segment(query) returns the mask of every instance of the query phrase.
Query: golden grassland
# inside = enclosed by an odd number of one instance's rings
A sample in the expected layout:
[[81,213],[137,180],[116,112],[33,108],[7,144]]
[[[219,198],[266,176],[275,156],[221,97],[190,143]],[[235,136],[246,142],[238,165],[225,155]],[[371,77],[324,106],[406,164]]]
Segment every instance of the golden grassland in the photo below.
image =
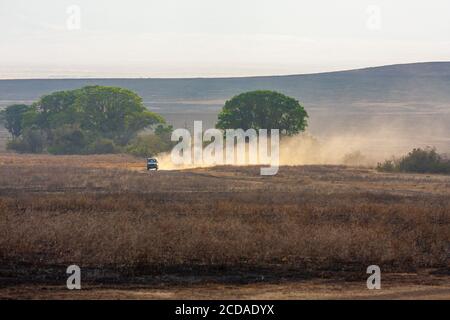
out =
[[[380,265],[386,270],[401,272],[431,267],[448,274],[450,243],[450,177],[437,175],[383,174],[370,169],[327,166],[282,167],[275,177],[260,177],[258,167],[221,167],[175,171],[146,172],[144,160],[125,156],[41,156],[2,154],[0,160],[0,256],[3,273],[22,266],[34,270],[77,264],[84,268],[113,270],[121,274],[166,274],[184,272],[225,274],[228,269],[250,274],[259,270],[270,270],[270,274],[290,272],[300,274],[318,275],[330,272],[361,270],[372,264]],[[32,272],[24,271],[22,277],[33,280]]]

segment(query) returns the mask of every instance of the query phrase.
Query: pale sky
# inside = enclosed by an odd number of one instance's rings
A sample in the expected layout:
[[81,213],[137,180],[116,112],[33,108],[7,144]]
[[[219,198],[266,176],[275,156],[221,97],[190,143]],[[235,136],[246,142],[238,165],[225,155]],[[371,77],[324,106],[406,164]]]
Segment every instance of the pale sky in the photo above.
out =
[[450,0],[309,0],[126,0],[0,0],[0,78],[135,77],[199,77],[295,74],[348,69],[389,64],[430,61],[450,61]]

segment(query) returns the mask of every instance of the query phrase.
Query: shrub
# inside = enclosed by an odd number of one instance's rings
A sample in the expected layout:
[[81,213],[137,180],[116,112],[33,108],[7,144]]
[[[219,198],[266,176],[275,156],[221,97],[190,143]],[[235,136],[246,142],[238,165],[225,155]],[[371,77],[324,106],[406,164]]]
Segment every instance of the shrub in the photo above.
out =
[[159,153],[164,152],[169,150],[171,146],[160,138],[158,135],[152,134],[144,135],[139,136],[133,140],[131,144],[127,148],[127,152],[135,156],[146,157],[152,157]]
[[428,148],[424,149],[418,148],[412,151],[406,156],[399,159],[388,160],[383,163],[379,163],[377,167],[378,171],[393,172],[404,172],[427,173],[439,173],[450,174],[450,161],[439,154],[435,148]]
[[9,150],[15,151],[21,153],[25,153],[30,152],[28,149],[28,147],[24,141],[22,140],[24,139],[15,139],[7,142],[6,149]]
[[396,166],[396,161],[395,159],[393,160],[386,160],[382,163],[378,163],[377,168],[378,171],[391,172],[392,172],[396,171],[397,165]]
[[144,157],[152,157],[159,153],[169,151],[174,145],[176,143],[171,141],[171,136],[173,129],[173,127],[169,125],[158,125],[155,129],[153,134],[140,135],[133,140],[127,147],[126,151],[131,154],[135,156]]
[[95,140],[94,142],[89,145],[86,151],[86,153],[91,154],[107,154],[116,153],[120,151],[120,150],[111,139],[106,139],[102,138],[102,139]]
[[81,129],[75,125],[65,125],[57,129],[53,130],[52,135],[52,140],[49,147],[48,146],[48,151],[53,154],[83,154],[88,144],[88,134]]
[[45,148],[46,141],[46,137],[42,130],[31,128],[25,130],[21,138],[15,139],[7,143],[7,150],[13,150],[20,153],[41,153]]

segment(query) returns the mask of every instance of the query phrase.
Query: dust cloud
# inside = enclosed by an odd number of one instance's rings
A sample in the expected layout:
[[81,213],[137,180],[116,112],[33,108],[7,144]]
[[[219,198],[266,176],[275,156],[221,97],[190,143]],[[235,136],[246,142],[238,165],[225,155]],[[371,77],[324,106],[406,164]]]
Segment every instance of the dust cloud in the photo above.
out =
[[[374,167],[380,162],[405,155],[414,148],[436,147],[440,153],[450,153],[450,140],[441,136],[435,137],[436,128],[432,128],[433,134],[428,130],[417,130],[412,134],[397,124],[396,126],[374,127],[358,132],[353,131],[346,133],[329,134],[318,137],[307,132],[291,137],[284,137],[280,139],[280,155],[279,166],[310,165],[342,165],[368,167]],[[177,166],[172,163],[170,152],[157,155],[162,170],[171,170],[207,167],[209,165],[193,165]],[[258,164],[263,165],[263,163],[247,163],[251,164]]]

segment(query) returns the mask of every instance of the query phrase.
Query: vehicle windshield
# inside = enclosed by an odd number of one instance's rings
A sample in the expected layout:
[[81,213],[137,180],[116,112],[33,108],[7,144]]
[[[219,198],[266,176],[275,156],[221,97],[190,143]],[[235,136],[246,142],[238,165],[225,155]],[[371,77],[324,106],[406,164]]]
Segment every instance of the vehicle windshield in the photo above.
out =
[[155,163],[158,161],[155,159],[148,159],[148,162],[151,163]]

